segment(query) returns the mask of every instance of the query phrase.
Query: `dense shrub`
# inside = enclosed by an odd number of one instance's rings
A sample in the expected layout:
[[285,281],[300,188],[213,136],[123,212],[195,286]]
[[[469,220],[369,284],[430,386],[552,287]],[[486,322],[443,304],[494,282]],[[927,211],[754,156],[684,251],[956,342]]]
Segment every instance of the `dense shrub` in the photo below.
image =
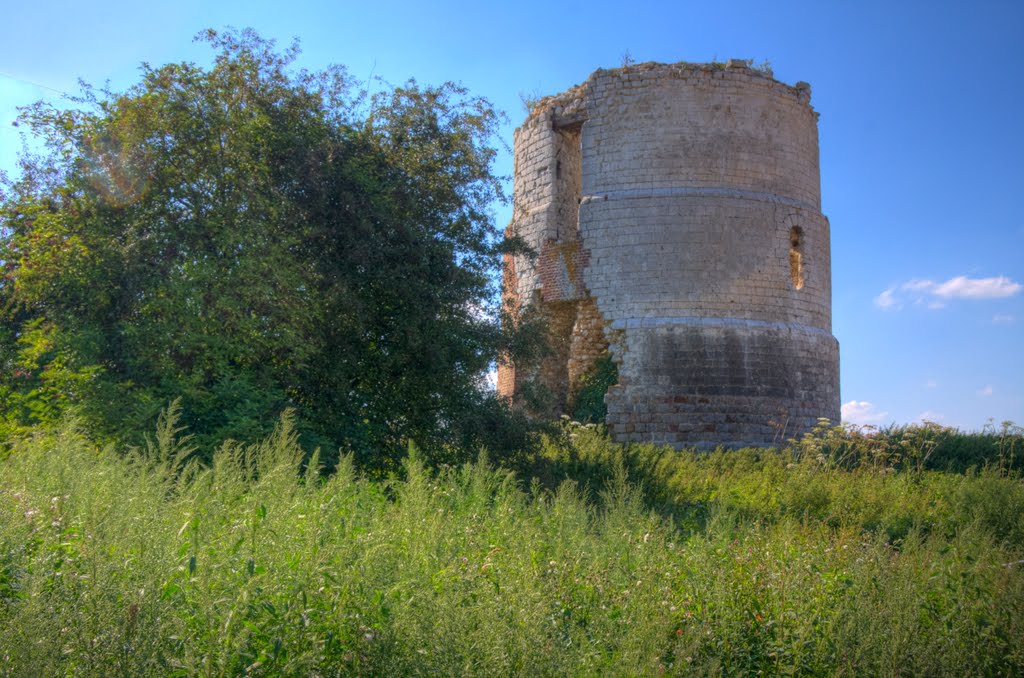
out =
[[492,172],[501,114],[457,84],[387,86],[379,82],[371,96],[339,66],[312,73],[296,68],[297,46],[282,51],[250,30],[202,34],[213,50],[210,67],[187,63],[141,67],[139,82],[121,93],[86,87],[69,109],[39,103],[22,110],[18,125],[39,141],[39,153],[23,156],[18,177],[0,177],[0,437],[57,421],[72,408],[96,436],[137,445],[168,401],[176,398],[203,450],[228,439],[253,440],[268,434],[281,411],[292,408],[305,443],[333,452],[343,445],[365,469],[396,470],[409,438],[443,458],[458,450],[499,445],[520,426],[482,379],[497,357],[522,358],[536,342],[529,322],[501,321],[495,277],[503,254],[517,249],[494,225],[492,205],[503,198],[502,181]]
[[908,426],[896,426],[884,429],[878,435],[898,450],[906,451],[915,463],[919,460],[925,468],[963,473],[972,467],[979,468],[992,464],[1024,471],[1024,429],[1007,420],[997,428],[991,425],[979,432],[965,432],[955,428],[931,424]]

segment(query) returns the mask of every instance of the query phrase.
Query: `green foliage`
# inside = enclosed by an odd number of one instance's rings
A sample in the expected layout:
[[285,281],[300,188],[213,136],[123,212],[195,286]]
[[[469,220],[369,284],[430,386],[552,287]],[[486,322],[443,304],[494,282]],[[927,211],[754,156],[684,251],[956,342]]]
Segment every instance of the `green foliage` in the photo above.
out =
[[598,423],[603,424],[607,415],[607,408],[604,398],[609,388],[618,382],[618,371],[617,366],[609,354],[607,354],[597,360],[592,371],[588,374],[581,378],[573,401],[572,416],[574,420],[584,423]]
[[491,219],[490,204],[503,198],[500,181],[492,172],[498,113],[457,85],[421,86],[413,81],[366,97],[339,66],[314,74],[291,67],[298,48],[279,52],[252,32],[208,33],[201,37],[217,51],[210,69],[186,63],[142,68],[141,82],[122,93],[87,89],[72,111],[39,104],[22,111],[21,125],[46,142],[46,153],[22,159],[22,176],[0,187],[0,316],[1,435],[53,421],[71,405],[101,439],[139,442],[161,408],[177,397],[199,448],[208,452],[218,440],[262,438],[282,409],[293,407],[305,441],[332,451],[343,445],[364,465],[393,469],[410,438],[432,451],[474,448],[502,429],[508,413],[480,387],[482,373],[517,340],[498,325],[492,274],[505,247]]
[[539,104],[544,97],[538,90],[535,89],[530,91],[519,91],[519,97],[525,114],[530,115]]
[[5,331],[7,341],[5,355],[0,354],[0,360],[6,368],[6,379],[0,379],[0,402],[4,403],[3,412],[0,416],[0,445],[4,439],[30,431],[25,422],[53,424],[59,420],[66,406],[88,390],[90,383],[101,369],[96,366],[76,366],[68,354],[61,350],[64,339],[55,327],[38,318],[27,321],[17,333],[9,326]]
[[[812,675],[1019,675],[1024,669],[1024,486],[1019,475],[994,467],[964,476],[868,462],[852,466],[818,454],[813,442],[784,452],[747,450],[698,456],[645,446],[616,447],[588,427],[573,426],[543,451],[549,473],[576,476],[524,488],[511,473],[480,462],[430,472],[416,452],[405,461],[400,478],[377,484],[359,477],[346,457],[330,478],[320,478],[316,458],[306,465],[290,418],[283,419],[269,438],[257,445],[224,444],[207,466],[197,464],[171,409],[150,445],[127,455],[95,447],[73,424],[19,441],[0,469],[0,673],[16,675],[339,675],[793,674]],[[680,515],[703,518],[675,523],[650,509],[659,495]],[[898,537],[888,530],[897,515],[909,522]],[[877,522],[865,519],[886,505]]]
[[995,464],[1008,469],[1024,470],[1024,428],[1005,420],[999,427],[988,426],[980,432],[964,432],[957,429],[936,424],[926,424],[919,426],[900,426],[887,428],[880,432],[880,437],[900,449],[919,450],[923,452],[920,462],[926,468],[961,473],[990,464]]

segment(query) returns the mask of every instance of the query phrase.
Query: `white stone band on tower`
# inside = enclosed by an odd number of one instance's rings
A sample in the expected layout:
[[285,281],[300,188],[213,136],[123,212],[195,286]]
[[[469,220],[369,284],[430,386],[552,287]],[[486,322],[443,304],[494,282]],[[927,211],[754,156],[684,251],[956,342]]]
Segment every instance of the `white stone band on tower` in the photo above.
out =
[[606,395],[609,429],[616,440],[664,442],[680,447],[769,445],[810,430],[820,418],[839,420],[838,344],[832,335],[829,223],[820,210],[817,122],[806,83],[788,86],[741,61],[727,64],[647,64],[595,72],[583,85],[540,102],[515,135],[515,211],[510,230],[532,245],[538,256],[507,258],[505,276],[507,299],[515,305],[538,303],[550,319],[555,353],[535,370],[505,364],[499,370],[499,393],[514,398],[528,380],[538,381],[555,394],[555,408],[565,408],[578,381],[608,349],[618,366],[619,381]]

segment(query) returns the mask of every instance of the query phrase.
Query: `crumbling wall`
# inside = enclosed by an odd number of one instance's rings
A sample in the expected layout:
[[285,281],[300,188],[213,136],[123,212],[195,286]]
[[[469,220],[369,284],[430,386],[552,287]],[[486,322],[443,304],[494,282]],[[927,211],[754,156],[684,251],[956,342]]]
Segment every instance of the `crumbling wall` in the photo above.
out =
[[548,326],[550,353],[538,366],[499,365],[498,389],[500,394],[513,398],[527,381],[543,389],[549,396],[548,414],[560,414],[569,408],[576,383],[593,368],[594,362],[608,350],[599,313],[582,280],[589,256],[580,239],[578,221],[582,186],[581,111],[576,89],[562,96],[556,106],[550,101],[515,132],[515,213],[508,233],[522,237],[533,247],[533,256],[510,257],[507,261],[504,282],[510,305],[520,307],[527,299],[539,306]]
[[[583,85],[543,102],[516,133],[515,216],[511,227],[537,249],[537,258],[515,257],[513,278],[505,277],[516,300],[532,299],[556,316],[553,363],[524,378],[542,378],[564,410],[576,382],[609,347],[618,365],[619,381],[606,395],[609,428],[616,439],[664,442],[679,446],[765,444],[809,430],[819,417],[839,419],[838,346],[831,332],[829,224],[820,211],[817,123],[806,84],[789,87],[739,61],[728,65],[650,64],[594,73]],[[500,391],[514,397],[517,386]]]
[[597,362],[609,352],[609,342],[605,335],[606,324],[593,297],[587,296],[580,300],[577,306],[575,320],[571,335],[567,369],[568,391],[571,397],[577,390],[582,378],[590,374]]

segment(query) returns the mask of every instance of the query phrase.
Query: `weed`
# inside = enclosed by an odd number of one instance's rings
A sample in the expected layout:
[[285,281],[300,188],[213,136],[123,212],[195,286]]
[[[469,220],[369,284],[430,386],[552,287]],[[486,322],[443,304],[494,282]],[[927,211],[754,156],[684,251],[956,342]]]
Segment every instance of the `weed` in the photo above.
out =
[[484,456],[471,464],[430,469],[413,449],[400,473],[387,482],[368,482],[343,457],[332,476],[321,478],[315,457],[307,466],[287,417],[263,443],[223,445],[205,466],[194,463],[171,411],[165,416],[153,445],[127,455],[95,447],[73,423],[15,441],[0,471],[0,673],[18,675],[579,674],[846,674],[1013,675],[1024,667],[1024,486],[1017,472],[993,463],[960,475],[929,468],[944,443],[932,430],[890,439],[826,428],[784,450],[720,451],[698,455],[645,445],[617,446],[594,428],[569,424],[516,472],[494,467]]

